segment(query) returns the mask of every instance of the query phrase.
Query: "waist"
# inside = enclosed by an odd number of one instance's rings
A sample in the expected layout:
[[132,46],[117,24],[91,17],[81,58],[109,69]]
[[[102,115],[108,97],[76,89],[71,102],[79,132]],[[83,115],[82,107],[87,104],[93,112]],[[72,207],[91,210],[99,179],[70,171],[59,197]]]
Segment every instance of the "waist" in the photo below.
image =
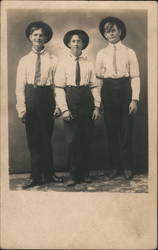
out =
[[66,88],[89,88],[91,87],[87,84],[85,85],[66,85],[65,89]]
[[37,89],[44,88],[48,88],[49,90],[49,88],[53,89],[55,87],[51,84],[52,85],[38,85],[30,83],[28,83],[24,86],[32,88],[39,88]]
[[113,80],[114,82],[117,81],[121,81],[124,80],[122,81],[126,80],[130,80],[132,78],[128,77],[124,77],[116,78],[106,77],[108,78],[103,78],[103,82],[105,80]]
[[129,87],[131,82],[130,80],[132,79],[129,77],[123,77],[121,78],[116,78],[118,79],[110,78],[104,78],[103,81],[103,87],[113,88],[117,88],[115,89],[120,88]]

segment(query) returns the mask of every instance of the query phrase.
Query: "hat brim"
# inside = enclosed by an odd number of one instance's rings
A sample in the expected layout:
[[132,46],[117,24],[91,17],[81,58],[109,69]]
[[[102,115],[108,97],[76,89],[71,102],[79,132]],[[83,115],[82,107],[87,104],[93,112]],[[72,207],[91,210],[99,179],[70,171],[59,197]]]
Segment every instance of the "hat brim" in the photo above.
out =
[[30,41],[30,37],[29,39],[31,33],[31,29],[34,27],[37,28],[42,29],[45,35],[46,39],[45,38],[45,43],[46,43],[51,40],[51,39],[53,35],[53,31],[51,27],[47,24],[43,22],[39,21],[37,22],[33,22],[28,25],[25,31],[26,36]]
[[72,30],[66,33],[63,40],[64,44],[69,48],[70,48],[69,43],[73,35],[80,35],[78,36],[82,39],[83,43],[83,47],[82,50],[86,48],[88,46],[89,42],[89,38],[88,34],[84,31],[83,30],[79,30],[75,29],[77,30]]
[[117,25],[117,26],[121,31],[120,40],[123,40],[125,38],[126,34],[126,27],[123,21],[118,18],[114,17],[109,17],[105,18],[101,21],[99,26],[99,30],[103,37],[107,40],[104,34],[105,30],[104,32],[104,27],[106,23],[110,22]]

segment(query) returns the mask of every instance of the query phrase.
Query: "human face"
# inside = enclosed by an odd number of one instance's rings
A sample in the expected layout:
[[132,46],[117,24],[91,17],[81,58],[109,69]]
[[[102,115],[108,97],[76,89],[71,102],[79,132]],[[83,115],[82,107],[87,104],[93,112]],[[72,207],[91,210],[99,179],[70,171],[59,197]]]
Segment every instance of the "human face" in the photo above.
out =
[[116,27],[118,26],[114,25],[113,25],[111,29],[109,31],[105,31],[104,34],[105,37],[108,41],[109,42],[113,44],[118,43],[116,42],[120,41],[121,30]]
[[43,33],[42,29],[36,29],[38,30],[34,30],[32,34],[30,34],[30,37],[29,37],[31,41],[33,46],[36,50],[40,50],[44,47],[45,37]]
[[78,56],[81,55],[83,46],[83,42],[82,41],[78,35],[73,35],[68,45],[69,45],[70,48],[72,53],[74,56]]

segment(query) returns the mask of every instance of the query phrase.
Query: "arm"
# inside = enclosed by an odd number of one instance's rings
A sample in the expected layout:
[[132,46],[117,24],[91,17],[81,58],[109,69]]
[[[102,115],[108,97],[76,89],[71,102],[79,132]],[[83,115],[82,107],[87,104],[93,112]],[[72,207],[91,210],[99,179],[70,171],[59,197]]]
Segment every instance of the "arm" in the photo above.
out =
[[92,119],[95,120],[98,118],[99,115],[100,101],[101,103],[100,98],[100,86],[98,84],[98,80],[99,80],[100,83],[100,79],[98,79],[96,79],[94,71],[93,65],[90,65],[90,86],[92,94],[93,95],[95,108],[93,114]]
[[138,106],[139,97],[140,91],[140,83],[139,70],[139,66],[137,58],[135,52],[132,50],[130,50],[129,57],[130,74],[131,79],[132,95],[132,100],[129,106],[129,114],[135,114],[137,112]]
[[103,54],[102,50],[98,52],[96,58],[95,71],[97,79],[103,80],[102,79],[104,76],[105,69],[103,65],[103,59],[102,61],[103,57],[103,56],[102,52]]
[[19,61],[19,62],[17,70],[16,88],[16,108],[18,113],[18,117],[23,121],[21,122],[25,122],[26,109],[25,100],[25,89],[26,79],[25,64],[23,58]]
[[[52,64],[51,71],[51,78],[52,80],[51,81],[54,87],[54,77],[56,72],[57,66],[57,60],[56,56],[52,55],[51,54],[51,59],[52,63],[50,64]],[[57,104],[56,104],[54,112],[54,114],[53,114],[55,118],[56,118],[60,117],[61,113],[61,111]],[[55,93],[54,94],[55,96]]]
[[55,94],[56,104],[58,108],[60,108],[64,120],[69,121],[72,117],[67,105],[65,93],[66,80],[65,67],[64,62],[60,62],[62,63],[59,63],[56,69],[55,78],[54,76],[55,90]]
[[[101,90],[103,83],[104,72],[105,70],[103,66],[102,57],[102,53],[104,52],[100,51],[99,51],[96,58],[95,70],[96,76],[96,81],[98,88],[99,94],[101,97]],[[100,113],[103,114],[103,106],[101,102],[100,107]]]

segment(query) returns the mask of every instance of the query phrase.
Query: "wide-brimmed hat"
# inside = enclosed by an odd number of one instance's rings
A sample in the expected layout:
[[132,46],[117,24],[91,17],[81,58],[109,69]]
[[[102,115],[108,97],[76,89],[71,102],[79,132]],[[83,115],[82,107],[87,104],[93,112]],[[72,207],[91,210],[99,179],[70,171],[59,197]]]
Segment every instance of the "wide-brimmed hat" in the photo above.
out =
[[38,22],[33,22],[28,25],[25,31],[25,33],[28,39],[29,39],[29,38],[31,31],[32,28],[35,27],[40,29],[40,27],[43,31],[46,37],[45,42],[46,43],[52,38],[53,34],[52,28],[47,24],[41,21],[36,21]]
[[109,17],[104,18],[100,23],[99,28],[100,32],[105,39],[107,38],[104,36],[104,31],[105,33],[104,28],[105,24],[109,22],[113,24],[116,24],[117,26],[121,31],[120,40],[123,40],[125,38],[126,34],[126,27],[123,21],[118,18],[109,16]]
[[89,37],[87,33],[85,31],[76,29],[74,30],[72,30],[66,33],[63,40],[65,45],[69,48],[70,48],[69,45],[68,45],[73,35],[79,35],[79,36],[82,40],[84,45],[82,49],[84,49],[88,46],[89,42]]

